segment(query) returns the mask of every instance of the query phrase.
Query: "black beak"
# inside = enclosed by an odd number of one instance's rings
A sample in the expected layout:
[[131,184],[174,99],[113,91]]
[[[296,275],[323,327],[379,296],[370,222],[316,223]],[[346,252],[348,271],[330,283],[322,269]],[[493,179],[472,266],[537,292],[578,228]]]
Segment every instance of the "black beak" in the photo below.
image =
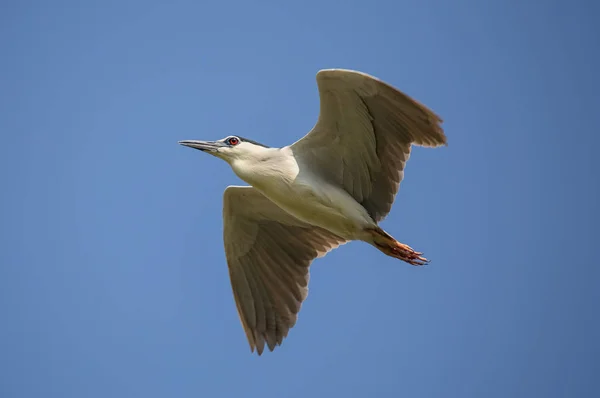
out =
[[222,142],[214,141],[205,141],[187,140],[182,141],[177,142],[184,146],[196,149],[207,152],[215,152],[221,147],[226,146]]

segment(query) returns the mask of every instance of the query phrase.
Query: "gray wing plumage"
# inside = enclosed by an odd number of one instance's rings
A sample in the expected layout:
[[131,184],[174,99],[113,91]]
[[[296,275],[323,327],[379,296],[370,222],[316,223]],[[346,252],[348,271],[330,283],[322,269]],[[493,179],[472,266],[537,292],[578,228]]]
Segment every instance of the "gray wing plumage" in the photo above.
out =
[[318,71],[317,80],[320,97],[320,113],[317,123],[309,133],[291,146],[294,155],[302,164],[331,183],[342,187],[362,205],[376,222],[382,220],[390,211],[404,174],[405,165],[410,155],[412,145],[435,147],[448,144],[441,126],[442,120],[428,108],[387,84],[367,74],[349,70],[333,69]]
[[312,261],[344,243],[345,240],[323,229],[309,225],[288,214],[252,187],[229,186],[225,191],[223,212],[225,250],[233,293],[239,316],[252,351],[256,349],[259,355],[264,351],[265,342],[271,351],[282,342],[296,322],[299,310],[308,293],[309,267]]

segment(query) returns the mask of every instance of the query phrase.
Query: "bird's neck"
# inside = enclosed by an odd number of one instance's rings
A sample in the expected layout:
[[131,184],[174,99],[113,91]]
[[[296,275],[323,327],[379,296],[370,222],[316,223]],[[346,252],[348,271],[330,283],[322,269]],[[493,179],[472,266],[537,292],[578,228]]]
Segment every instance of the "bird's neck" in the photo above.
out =
[[289,184],[298,175],[298,166],[293,157],[287,148],[264,148],[263,150],[244,156],[234,159],[230,164],[233,170],[237,176],[249,184],[261,190],[281,184]]

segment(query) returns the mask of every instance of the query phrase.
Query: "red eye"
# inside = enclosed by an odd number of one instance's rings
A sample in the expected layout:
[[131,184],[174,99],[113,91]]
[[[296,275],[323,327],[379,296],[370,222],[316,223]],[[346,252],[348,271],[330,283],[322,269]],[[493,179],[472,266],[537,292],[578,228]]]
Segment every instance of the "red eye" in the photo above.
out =
[[229,139],[228,142],[231,145],[236,145],[240,142],[239,141],[236,137],[233,137]]

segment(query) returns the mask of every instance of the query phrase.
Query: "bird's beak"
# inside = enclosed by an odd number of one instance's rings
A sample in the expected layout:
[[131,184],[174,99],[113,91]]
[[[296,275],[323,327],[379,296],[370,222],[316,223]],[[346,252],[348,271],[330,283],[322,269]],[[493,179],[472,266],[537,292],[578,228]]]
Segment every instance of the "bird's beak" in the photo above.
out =
[[196,149],[207,152],[217,152],[219,148],[225,146],[225,144],[221,142],[215,141],[205,141],[187,140],[182,141],[177,142],[184,146],[190,147]]

